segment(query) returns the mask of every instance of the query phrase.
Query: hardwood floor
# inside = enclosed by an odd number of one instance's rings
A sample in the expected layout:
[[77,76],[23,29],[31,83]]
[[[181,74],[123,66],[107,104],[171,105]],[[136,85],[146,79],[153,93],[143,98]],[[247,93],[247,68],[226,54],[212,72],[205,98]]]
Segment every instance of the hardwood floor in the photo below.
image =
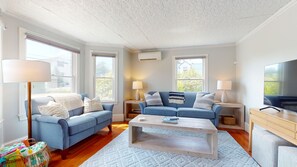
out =
[[[107,127],[102,130],[98,133],[89,137],[73,146],[69,149],[66,160],[62,160],[60,156],[60,152],[58,151],[53,151],[51,154],[52,158],[49,166],[52,167],[57,166],[70,167],[74,166],[78,166],[81,164],[106,145],[120,134],[126,129],[128,128],[128,123],[126,122],[123,122],[119,123],[113,123],[112,127],[113,129],[112,133],[109,133],[109,131]],[[242,130],[241,130],[219,129],[228,131],[231,136],[247,151],[248,149],[248,133]]]

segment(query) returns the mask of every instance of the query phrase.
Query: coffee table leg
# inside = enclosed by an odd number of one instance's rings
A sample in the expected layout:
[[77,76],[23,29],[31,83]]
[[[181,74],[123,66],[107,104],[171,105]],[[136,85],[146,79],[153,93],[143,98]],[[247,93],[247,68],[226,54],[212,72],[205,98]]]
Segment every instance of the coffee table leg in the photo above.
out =
[[212,159],[218,159],[218,140],[217,133],[212,133],[214,134],[207,134],[207,141],[210,147],[212,156]]
[[138,127],[129,125],[129,146],[133,144],[137,139],[137,138],[142,132],[142,127]]

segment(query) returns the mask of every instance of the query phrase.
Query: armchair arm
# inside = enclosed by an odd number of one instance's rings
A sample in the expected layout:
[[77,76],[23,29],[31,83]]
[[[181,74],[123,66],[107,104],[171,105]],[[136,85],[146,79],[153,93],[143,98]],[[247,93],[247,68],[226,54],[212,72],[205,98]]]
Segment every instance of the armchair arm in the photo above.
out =
[[142,115],[144,113],[144,109],[146,106],[146,102],[141,102],[140,101],[139,106],[141,110]]
[[107,110],[112,111],[114,106],[114,104],[104,104],[102,105],[104,110]]
[[50,147],[65,150],[63,149],[67,149],[70,145],[69,144],[69,139],[68,124],[66,120],[61,118],[52,116],[48,116],[40,115],[41,116],[35,118],[38,122],[38,126],[37,130],[39,134],[41,140],[45,141]]

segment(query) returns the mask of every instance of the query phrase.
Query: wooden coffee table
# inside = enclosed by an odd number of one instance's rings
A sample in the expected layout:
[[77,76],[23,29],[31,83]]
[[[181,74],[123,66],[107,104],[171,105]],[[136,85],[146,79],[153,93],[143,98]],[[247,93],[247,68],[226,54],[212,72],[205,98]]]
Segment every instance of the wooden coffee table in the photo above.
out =
[[[179,117],[178,124],[163,123],[162,120],[165,116],[143,115],[139,115],[129,122],[129,146],[147,149],[177,153],[181,153],[190,155],[216,159],[218,158],[218,144],[217,131],[216,127],[212,124],[210,120],[206,119],[190,118]],[[205,138],[188,136],[182,136],[170,135],[142,132],[143,127],[164,129],[169,130],[179,130],[184,132],[195,133],[199,133],[206,134]],[[146,119],[143,121],[138,120],[141,117]]]

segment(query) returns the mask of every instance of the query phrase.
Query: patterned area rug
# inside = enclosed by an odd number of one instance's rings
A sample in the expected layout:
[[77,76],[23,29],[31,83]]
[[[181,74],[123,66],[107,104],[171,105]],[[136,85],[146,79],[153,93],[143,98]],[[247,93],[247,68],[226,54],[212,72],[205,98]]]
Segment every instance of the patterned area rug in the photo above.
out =
[[[259,166],[228,133],[225,131],[219,131],[218,134],[219,156],[218,160],[214,160],[181,154],[171,153],[128,147],[128,129],[121,134],[107,145],[82,164],[81,167],[255,167]],[[177,131],[168,131],[160,129],[154,129],[144,128],[142,131],[152,133],[161,133],[169,135],[192,136],[203,137],[203,135],[191,134],[185,132]]]

